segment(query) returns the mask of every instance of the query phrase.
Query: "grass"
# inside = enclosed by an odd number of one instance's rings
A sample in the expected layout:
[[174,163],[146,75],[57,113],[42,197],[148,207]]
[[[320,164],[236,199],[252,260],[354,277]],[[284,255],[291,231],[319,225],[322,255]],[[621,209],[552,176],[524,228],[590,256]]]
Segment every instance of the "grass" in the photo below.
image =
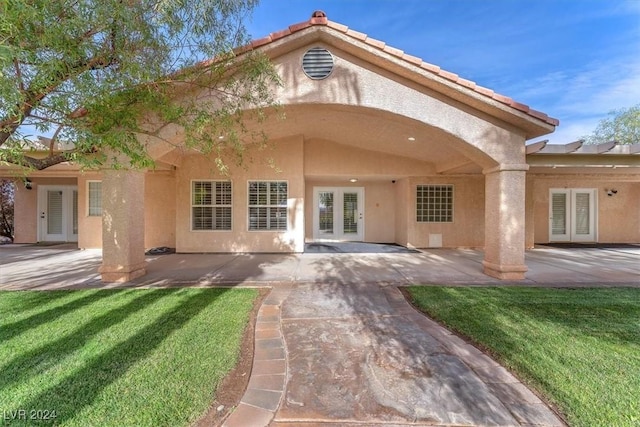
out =
[[71,426],[101,425],[172,426],[189,425],[205,413],[221,381],[237,362],[241,340],[257,291],[249,289],[158,289],[154,290],[106,290],[31,292],[0,292],[0,412],[3,422],[15,425],[51,424]]
[[640,289],[619,288],[599,289],[561,289],[504,287],[496,288],[413,287],[408,289],[416,305],[429,315],[489,350],[496,359],[549,399],[564,413],[571,426],[640,426]]

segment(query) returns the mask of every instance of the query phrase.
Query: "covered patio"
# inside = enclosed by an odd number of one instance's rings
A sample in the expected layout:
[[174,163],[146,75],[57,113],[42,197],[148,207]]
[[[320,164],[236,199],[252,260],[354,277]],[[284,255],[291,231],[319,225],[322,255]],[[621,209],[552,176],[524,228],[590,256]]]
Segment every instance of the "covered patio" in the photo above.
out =
[[61,289],[195,286],[277,286],[284,283],[325,283],[347,285],[369,283],[397,286],[417,284],[436,285],[560,286],[567,287],[608,286],[627,286],[640,287],[640,245],[619,245],[615,247],[555,248],[543,246],[525,252],[525,258],[529,268],[524,281],[511,282],[492,278],[483,274],[481,268],[483,257],[482,251],[467,249],[433,249],[410,252],[387,251],[383,248],[377,252],[364,252],[280,254],[177,254],[146,256],[148,275],[123,283],[103,284],[97,269],[102,262],[101,250],[79,250],[72,244],[51,246],[23,245],[0,245],[0,290],[48,290]]

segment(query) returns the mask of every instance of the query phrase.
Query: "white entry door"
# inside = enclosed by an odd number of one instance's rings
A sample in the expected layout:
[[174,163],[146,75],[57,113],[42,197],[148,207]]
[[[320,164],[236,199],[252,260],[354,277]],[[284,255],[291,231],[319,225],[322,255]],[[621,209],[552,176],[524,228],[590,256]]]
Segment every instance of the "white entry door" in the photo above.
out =
[[77,187],[73,186],[38,186],[39,241],[73,242],[78,240],[78,194]]
[[550,242],[596,242],[596,189],[550,189]]
[[314,187],[314,239],[330,241],[362,241],[364,237],[364,188],[360,187]]

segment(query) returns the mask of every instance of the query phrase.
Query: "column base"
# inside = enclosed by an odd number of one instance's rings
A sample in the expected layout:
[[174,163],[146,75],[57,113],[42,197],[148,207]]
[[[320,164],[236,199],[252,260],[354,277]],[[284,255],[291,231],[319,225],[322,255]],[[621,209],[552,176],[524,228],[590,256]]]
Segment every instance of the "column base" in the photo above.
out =
[[528,270],[527,265],[504,265],[496,264],[485,260],[482,262],[484,267],[483,273],[487,275],[501,280],[525,280],[525,274]]
[[107,266],[103,265],[97,270],[101,275],[102,282],[119,283],[127,282],[133,280],[146,274],[146,262],[141,264],[130,266]]

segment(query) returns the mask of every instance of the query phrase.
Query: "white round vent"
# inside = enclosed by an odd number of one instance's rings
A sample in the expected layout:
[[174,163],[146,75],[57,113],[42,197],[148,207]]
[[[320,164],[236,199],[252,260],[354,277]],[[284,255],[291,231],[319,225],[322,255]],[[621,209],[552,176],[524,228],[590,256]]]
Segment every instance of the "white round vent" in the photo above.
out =
[[302,66],[304,72],[310,79],[323,79],[329,76],[333,69],[334,62],[332,54],[324,48],[318,47],[314,47],[306,52],[303,57]]

